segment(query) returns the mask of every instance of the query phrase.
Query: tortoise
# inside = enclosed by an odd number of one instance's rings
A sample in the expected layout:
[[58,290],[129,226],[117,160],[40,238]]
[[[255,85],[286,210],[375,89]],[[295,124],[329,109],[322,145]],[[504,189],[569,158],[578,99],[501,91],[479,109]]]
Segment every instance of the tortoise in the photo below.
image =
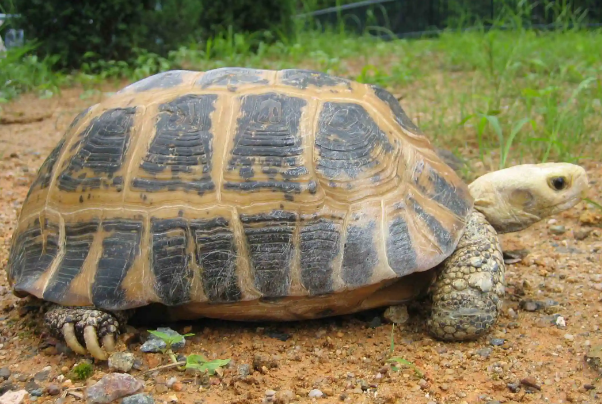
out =
[[504,264],[497,233],[520,230],[535,222],[577,204],[587,188],[587,177],[582,167],[565,163],[518,166],[484,175],[468,186],[436,153],[431,143],[405,113],[395,97],[384,89],[319,72],[296,69],[274,71],[243,68],[223,68],[205,72],[167,71],[134,83],[78,115],[41,167],[23,205],[14,235],[7,269],[9,281],[17,297],[31,295],[52,305],[43,318],[52,332],[61,337],[74,352],[104,360],[114,347],[115,337],[133,311],[145,308],[173,320],[202,318],[289,321],[341,315],[379,307],[400,305],[430,291],[433,311],[426,325],[431,334],[443,340],[472,340],[487,332],[496,321],[504,294]]

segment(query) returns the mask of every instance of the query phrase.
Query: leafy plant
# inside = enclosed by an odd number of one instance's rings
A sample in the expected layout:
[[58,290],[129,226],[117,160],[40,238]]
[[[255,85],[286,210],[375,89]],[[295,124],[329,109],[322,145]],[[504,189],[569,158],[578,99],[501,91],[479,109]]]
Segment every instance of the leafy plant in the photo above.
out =
[[205,358],[204,356],[196,354],[191,354],[186,359],[185,369],[193,369],[203,373],[207,372],[211,375],[215,374],[217,369],[221,367],[226,366],[230,361],[230,359],[218,359],[210,361]]

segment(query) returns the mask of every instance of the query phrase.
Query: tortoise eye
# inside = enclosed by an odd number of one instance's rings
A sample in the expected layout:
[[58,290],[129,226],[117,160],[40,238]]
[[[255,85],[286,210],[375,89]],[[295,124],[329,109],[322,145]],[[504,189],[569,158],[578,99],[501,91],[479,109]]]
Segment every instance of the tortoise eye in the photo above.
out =
[[565,189],[568,185],[568,182],[565,177],[554,177],[550,179],[550,184],[552,188],[558,191]]

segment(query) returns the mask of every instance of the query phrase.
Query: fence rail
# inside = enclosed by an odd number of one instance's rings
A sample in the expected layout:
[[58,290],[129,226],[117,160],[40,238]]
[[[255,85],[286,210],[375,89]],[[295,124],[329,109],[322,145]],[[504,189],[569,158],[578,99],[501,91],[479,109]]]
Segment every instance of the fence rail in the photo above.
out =
[[548,0],[375,0],[366,0],[297,15],[297,19],[305,19],[322,27],[339,25],[341,22],[348,29],[360,32],[367,32],[379,36],[413,37],[438,34],[445,29],[456,29],[467,30],[474,29],[478,21],[486,27],[491,26],[492,22],[501,17],[508,8],[516,10],[522,5],[523,10],[530,10],[523,16],[523,23],[535,29],[554,29],[559,27],[559,19],[563,20],[562,27],[573,26],[576,22],[566,16],[567,11],[573,17],[578,16],[580,26],[602,27],[602,0],[574,0],[570,1]]

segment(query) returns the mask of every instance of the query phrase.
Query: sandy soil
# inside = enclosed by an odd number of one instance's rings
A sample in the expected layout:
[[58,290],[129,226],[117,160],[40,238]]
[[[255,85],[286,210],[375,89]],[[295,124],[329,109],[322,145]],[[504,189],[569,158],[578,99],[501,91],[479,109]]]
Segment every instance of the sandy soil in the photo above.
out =
[[[445,343],[434,340],[426,334],[420,311],[410,310],[410,321],[394,328],[395,355],[413,362],[420,371],[420,376],[407,366],[396,372],[385,363],[390,356],[392,325],[381,319],[382,310],[326,320],[281,324],[254,324],[211,321],[171,325],[179,332],[194,332],[181,354],[203,353],[210,358],[232,358],[231,363],[220,376],[201,378],[173,369],[144,373],[147,369],[170,363],[163,354],[144,354],[139,349],[146,328],[129,329],[130,333],[122,336],[118,349],[133,352],[139,361],[131,374],[145,382],[145,390],[159,402],[204,403],[266,403],[266,390],[275,390],[274,402],[373,403],[507,403],[523,402],[544,403],[599,403],[600,376],[583,360],[590,348],[602,343],[602,307],[600,296],[602,289],[602,212],[583,203],[569,211],[518,234],[506,235],[502,237],[505,250],[523,250],[523,259],[507,268],[507,302],[499,322],[491,334],[473,343]],[[0,128],[0,368],[9,368],[11,375],[7,381],[0,380],[0,390],[25,388],[35,374],[47,366],[53,367],[47,379],[35,382],[45,391],[35,402],[83,402],[80,398],[67,393],[69,388],[85,386],[98,380],[109,371],[106,362],[94,364],[94,374],[87,382],[71,381],[62,375],[82,358],[65,352],[64,346],[46,335],[40,325],[40,316],[27,300],[19,300],[10,293],[5,273],[11,237],[21,205],[37,170],[74,116],[82,109],[98,101],[98,96],[81,100],[82,90],[69,89],[59,98],[44,101],[28,95],[3,108],[4,122]],[[585,162],[592,185],[591,199],[602,200],[602,162]],[[320,389],[323,398],[308,398],[311,389]],[[48,388],[59,386],[59,395],[51,396]],[[246,365],[250,366],[250,375],[244,376]]]

